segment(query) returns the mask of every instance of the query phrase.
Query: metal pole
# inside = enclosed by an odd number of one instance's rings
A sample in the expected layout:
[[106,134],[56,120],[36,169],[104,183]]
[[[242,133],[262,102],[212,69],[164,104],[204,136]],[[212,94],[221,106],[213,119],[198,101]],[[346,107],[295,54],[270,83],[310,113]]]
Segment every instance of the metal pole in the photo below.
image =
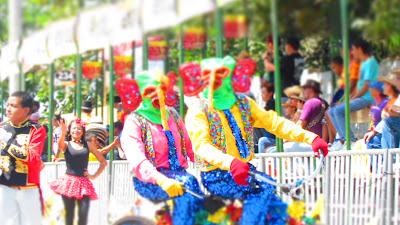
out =
[[[22,34],[22,4],[23,0],[9,0],[8,3],[8,21],[9,39],[9,43],[11,43],[17,41],[17,42],[21,40]],[[17,74],[10,74],[9,81],[9,93],[11,94],[15,92],[16,91],[22,90],[21,87],[22,78],[19,73]],[[15,57],[15,60],[17,60],[17,57]]]
[[52,62],[49,66],[49,87],[50,85],[49,92],[49,102],[48,121],[48,131],[47,136],[48,140],[47,158],[50,163],[51,160],[53,139],[52,141],[53,128],[53,124],[54,106],[54,70],[55,72],[54,66],[54,62]]
[[[208,37],[207,36],[203,47],[201,51],[202,55],[202,58],[206,58],[207,56],[207,41]],[[207,27],[208,29],[207,21],[207,17],[204,16],[202,21],[204,30],[205,31],[205,35],[207,35]]]
[[[95,99],[94,103],[95,109],[95,115],[98,116],[98,103],[99,87],[99,78],[97,78],[99,77],[95,78]],[[99,51],[96,51],[95,60],[97,63],[98,61],[98,57]]]
[[131,53],[132,61],[131,76],[131,78],[133,78],[134,80],[135,76],[135,53],[136,43],[134,40],[132,43],[132,49]]
[[143,54],[142,53],[143,57],[142,68],[144,70],[148,70],[148,40],[147,35],[144,35],[143,38],[142,50]]
[[104,98],[105,90],[104,92],[105,80],[106,66],[105,55],[105,51],[103,48],[101,55],[102,66],[101,83],[101,93],[100,97],[101,103],[101,114],[102,122],[104,122]]
[[[108,107],[109,121],[109,143],[112,143],[114,140],[114,61],[113,48],[114,47],[110,46],[110,51],[109,70],[109,103]],[[114,158],[114,152],[112,149],[110,156],[110,164],[111,164]]]
[[[185,55],[184,42],[183,38],[184,40],[183,33],[184,35],[183,29],[183,25],[180,25],[179,30],[179,65],[183,64],[185,60]],[[181,76],[178,76],[178,81],[180,97],[179,101],[180,105],[180,115],[182,119],[184,116],[184,101],[183,84],[183,80]]]
[[[282,91],[281,84],[280,63],[279,55],[278,36],[278,29],[277,8],[277,1],[275,0],[271,0],[271,16],[272,32],[273,36],[274,54],[274,64],[275,68],[274,75],[275,94],[276,96],[275,105],[276,111],[280,117],[282,114],[281,103],[281,99]],[[283,150],[283,144],[282,139],[277,138],[277,148],[278,152],[282,152]]]
[[220,58],[224,57],[223,56],[223,37],[224,33],[223,28],[223,12],[221,8],[216,4],[215,19],[215,27],[217,31],[216,42],[216,56]]
[[82,61],[81,63],[82,59],[81,56],[78,52],[76,60],[76,78],[77,82],[76,91],[76,113],[78,118],[81,118],[81,114],[82,98]]
[[[249,21],[250,16],[249,7],[248,8],[249,1],[247,0],[243,0],[243,4],[246,20],[246,24],[248,31],[249,31],[249,27],[250,21],[249,23],[250,19]],[[247,32],[246,32],[244,40],[244,48],[246,52],[249,52],[249,32]]]
[[349,45],[348,22],[348,0],[340,0],[341,12],[341,21],[343,46],[342,46],[344,53],[344,64],[345,86],[345,118],[346,138],[346,149],[351,150],[350,127],[350,91],[349,64]]
[[4,116],[4,97],[3,82],[1,79],[1,76],[0,79],[0,99],[1,115],[1,120],[0,122],[3,122]]

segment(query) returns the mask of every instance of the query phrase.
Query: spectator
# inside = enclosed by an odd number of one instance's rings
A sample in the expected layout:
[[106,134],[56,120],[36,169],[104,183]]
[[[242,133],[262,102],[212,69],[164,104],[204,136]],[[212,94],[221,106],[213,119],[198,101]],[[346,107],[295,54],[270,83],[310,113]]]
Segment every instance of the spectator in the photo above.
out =
[[302,88],[300,86],[296,85],[295,86],[287,87],[289,88],[284,89],[283,93],[287,96],[291,96],[291,98],[288,98],[286,102],[283,104],[285,117],[290,120],[296,122],[300,114],[299,115],[298,108],[298,100],[297,100],[292,97],[300,96],[302,92]]
[[36,225],[42,223],[42,219],[40,191],[40,171],[42,167],[41,156],[46,135],[44,127],[37,123],[30,121],[29,117],[32,111],[33,105],[33,98],[26,92],[19,91],[14,93],[9,97],[7,105],[6,112],[9,121],[1,124],[0,129],[0,140],[1,144],[0,151],[0,216],[2,224],[25,225]]
[[[342,98],[344,95],[344,68],[343,61],[342,57],[338,56],[336,56],[331,60],[330,67],[333,72],[338,76],[337,84],[338,88],[335,93],[332,100],[331,104],[332,106],[337,104],[338,103],[342,102]],[[359,78],[359,65],[354,61],[350,66],[350,74],[349,72],[350,80],[350,93],[355,93],[356,89],[357,82]]]
[[293,37],[289,37],[286,41],[285,47],[285,51],[286,55],[282,58],[282,64],[281,71],[282,81],[284,81],[282,87],[284,88],[295,85],[299,85],[302,72],[303,72],[305,61],[303,57],[299,54],[300,42],[299,38]]
[[61,116],[60,112],[56,112],[53,121],[53,135],[52,145],[53,157],[53,161],[60,161],[64,159],[64,155],[61,152],[59,158],[56,158],[55,155],[57,154],[58,150],[58,141],[60,137],[61,133],[60,123],[61,119],[65,124],[65,121]]
[[[370,93],[369,88],[369,84],[377,80],[378,73],[379,69],[379,65],[374,56],[372,55],[369,44],[363,40],[352,43],[352,53],[354,57],[362,62],[360,72],[360,78],[357,84],[357,92],[351,96],[350,107],[351,112],[357,111],[365,108],[369,106],[373,103],[373,99]],[[339,136],[339,141],[335,142],[332,146],[332,150],[341,150],[344,146],[346,129],[345,128],[345,108],[344,104],[340,104],[332,107],[328,112],[331,120]],[[351,141],[355,141],[355,135],[350,131]]]
[[[354,57],[354,56],[353,52],[350,52],[350,59],[349,72],[350,84],[351,84],[350,88],[350,92],[352,95],[356,94],[357,90],[357,85],[358,81],[360,78],[360,60]],[[343,77],[344,79],[344,76]]]
[[[272,36],[268,36],[266,40],[266,51],[264,54],[264,66],[267,73],[267,77],[264,77],[265,80],[272,83],[274,82],[274,73],[275,69],[274,60],[274,51],[273,40]],[[280,52],[279,50],[279,58],[282,59],[282,54],[281,50]],[[281,44],[279,40],[278,41],[278,47]],[[282,61],[281,59],[281,63],[282,63]],[[281,68],[282,68],[282,66],[281,64]]]
[[[300,79],[304,66],[305,62],[303,57],[299,53],[300,43],[299,39],[294,37],[290,37],[286,39],[285,47],[285,51],[286,55],[281,58],[280,66],[280,70],[282,78],[282,88],[284,89],[291,86],[300,84]],[[268,38],[267,43],[267,51],[264,57],[264,65],[268,73],[269,71],[269,77],[273,77],[273,72],[274,74],[275,68],[273,58],[273,42],[272,38]],[[273,82],[273,79],[268,79],[272,82]]]
[[324,118],[325,112],[328,107],[328,103],[324,100],[320,98],[321,91],[320,88],[320,83],[313,80],[308,80],[303,87],[304,96],[306,100],[298,122],[297,123],[304,129],[311,131],[315,133],[324,139],[328,141],[328,137],[326,123]]
[[266,81],[264,82],[263,83],[261,88],[262,92],[262,98],[265,103],[264,109],[267,110],[275,110],[275,106],[274,91],[274,85],[271,83]]
[[[261,137],[259,138],[258,139],[258,153],[263,153],[267,147],[274,146],[276,142],[275,141],[275,136],[264,129],[262,128],[253,128],[257,131],[254,133],[260,133]],[[265,106],[264,107],[265,110],[275,110],[275,101],[273,97],[274,95],[274,88],[273,84],[266,81],[265,81],[262,86],[262,97],[264,102],[266,102]]]
[[385,93],[389,95],[389,101],[385,107],[382,113],[382,120],[378,123],[374,129],[366,133],[364,137],[365,142],[369,143],[375,135],[381,134],[381,146],[383,149],[396,148],[400,147],[400,98],[398,98],[400,87],[400,70],[396,70],[391,72],[387,77],[381,77],[380,80],[385,83],[384,87]]
[[[325,111],[328,107],[328,103],[319,97],[321,93],[320,86],[321,85],[317,82],[309,79],[303,87],[303,94],[299,96],[290,96],[289,98],[296,101],[298,107],[298,111],[300,114],[297,124],[304,129],[315,133],[321,137],[327,139],[327,130],[324,119]],[[290,142],[285,142],[283,146],[285,152],[308,152],[313,150],[310,145],[304,143]],[[276,152],[276,147],[272,147],[267,149],[268,152]]]
[[288,100],[293,107],[295,107],[295,112],[291,119],[292,121],[297,123],[300,118],[300,116],[302,112],[304,106],[305,100],[304,96],[302,93],[299,95],[289,95],[289,100]]
[[91,121],[91,116],[92,118],[91,114],[93,110],[93,108],[92,101],[88,100],[83,102],[83,105],[81,109],[82,109],[82,116],[81,114],[82,121],[86,122],[87,123]]
[[32,112],[30,116],[30,120],[37,123],[39,122],[40,116],[39,110],[40,108],[40,102],[36,101],[34,101]]
[[[388,100],[384,93],[384,84],[381,82],[373,82],[370,86],[371,95],[372,95],[375,101],[375,105],[371,106],[370,115],[371,119],[371,123],[370,127],[367,131],[372,131],[377,125],[381,120],[381,115],[383,110],[386,106],[388,102]],[[381,149],[381,134],[376,134],[367,144],[367,149]],[[390,92],[390,90],[386,89],[385,92],[386,93]],[[386,88],[390,87],[386,86]]]

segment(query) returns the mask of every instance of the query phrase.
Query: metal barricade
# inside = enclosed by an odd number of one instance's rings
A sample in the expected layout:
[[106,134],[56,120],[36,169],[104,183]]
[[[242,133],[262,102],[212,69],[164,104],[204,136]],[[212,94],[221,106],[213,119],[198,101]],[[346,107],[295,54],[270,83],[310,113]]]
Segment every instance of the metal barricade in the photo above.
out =
[[[327,158],[324,171],[304,186],[304,199],[307,211],[311,211],[319,198],[324,197],[324,208],[322,224],[337,225],[361,225],[365,224],[384,225],[400,225],[400,150],[345,151],[331,152]],[[134,190],[132,180],[127,161],[113,161],[111,170],[106,169],[101,176],[94,181],[94,185],[99,196],[99,200],[91,202],[89,224],[107,224],[131,210],[139,196]],[[266,153],[257,155],[252,162],[259,170],[268,174],[280,183],[292,183],[299,179],[303,179],[311,175],[318,164],[318,159],[314,158],[312,153]],[[42,173],[42,188],[50,181],[62,176],[65,172],[65,163],[47,163]],[[200,179],[198,170],[191,164],[188,171]],[[90,162],[89,171],[93,173],[99,164]],[[291,202],[290,197],[280,194],[284,201]],[[45,197],[49,189],[43,188]],[[149,217],[143,210],[141,214]]]

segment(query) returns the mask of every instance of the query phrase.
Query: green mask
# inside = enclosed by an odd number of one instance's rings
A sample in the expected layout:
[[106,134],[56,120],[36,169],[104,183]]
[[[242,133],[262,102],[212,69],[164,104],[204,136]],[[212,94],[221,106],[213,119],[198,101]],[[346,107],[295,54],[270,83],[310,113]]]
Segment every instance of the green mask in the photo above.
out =
[[[157,75],[155,73],[151,73],[147,71],[143,71],[145,72],[140,73],[135,76],[135,80],[136,80],[140,89],[140,93],[141,93],[143,99],[141,104],[137,110],[135,112],[155,124],[162,124],[161,113],[160,109],[157,108],[153,106],[151,98],[147,98],[143,97],[144,89],[150,86],[154,86],[156,87],[160,85],[160,82]],[[168,117],[168,110],[167,112],[167,119]]]
[[[232,74],[236,65],[235,59],[230,56],[227,56],[223,58],[211,58],[205,59],[201,61],[201,66],[202,70],[207,69],[214,70],[223,66],[227,67],[231,70],[228,76],[222,80],[222,84],[218,89],[214,90],[213,103],[215,109],[220,110],[230,109],[234,105],[236,101],[236,97],[232,85]],[[204,92],[204,97],[208,99],[209,88],[206,88]]]

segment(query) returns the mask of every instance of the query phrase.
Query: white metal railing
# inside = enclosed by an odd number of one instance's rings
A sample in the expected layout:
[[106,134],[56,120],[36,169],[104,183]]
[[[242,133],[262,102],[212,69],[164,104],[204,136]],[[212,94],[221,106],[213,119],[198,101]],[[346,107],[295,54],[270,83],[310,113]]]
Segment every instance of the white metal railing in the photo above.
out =
[[[358,150],[348,151],[331,152],[326,160],[325,169],[314,179],[307,184],[304,189],[304,197],[307,211],[311,211],[319,198],[324,198],[324,210],[322,223],[332,225],[361,225],[365,224],[390,225],[400,225],[400,150],[376,150],[362,151]],[[134,191],[127,161],[113,161],[110,174],[110,166],[94,183],[99,197],[99,201],[92,201],[89,218],[89,224],[108,224],[108,221],[129,212],[138,196]],[[302,179],[311,175],[318,164],[319,159],[315,159],[312,153],[259,153],[252,162],[259,170],[268,174],[281,183],[292,183],[298,179]],[[65,163],[47,163],[42,173],[42,186],[45,198],[50,196],[54,199],[57,199],[46,186],[48,182],[64,174],[65,170]],[[200,172],[191,165],[188,171],[198,177]],[[89,170],[93,172],[97,167],[97,163],[90,163]],[[290,197],[282,195],[284,201],[290,202]],[[60,214],[61,203],[58,212],[52,212]],[[149,213],[143,213],[150,217]]]

